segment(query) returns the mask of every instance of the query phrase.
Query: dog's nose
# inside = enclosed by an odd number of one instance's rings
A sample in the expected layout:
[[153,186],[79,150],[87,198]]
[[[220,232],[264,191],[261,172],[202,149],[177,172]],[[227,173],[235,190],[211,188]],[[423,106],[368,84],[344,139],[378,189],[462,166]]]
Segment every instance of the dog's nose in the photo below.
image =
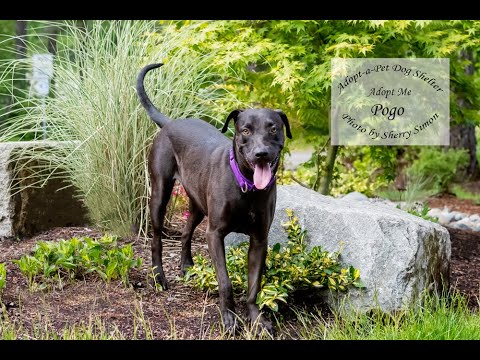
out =
[[262,159],[266,157],[267,157],[268,153],[267,151],[261,150],[262,151],[258,151],[255,153],[255,157],[258,159]]

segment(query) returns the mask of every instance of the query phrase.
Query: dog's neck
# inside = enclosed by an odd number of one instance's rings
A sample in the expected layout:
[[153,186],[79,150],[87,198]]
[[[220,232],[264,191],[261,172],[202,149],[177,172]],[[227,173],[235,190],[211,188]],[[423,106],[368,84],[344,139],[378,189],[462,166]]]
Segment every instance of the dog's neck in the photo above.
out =
[[232,146],[233,150],[233,155],[236,162],[240,171],[244,177],[246,177],[248,180],[253,181],[253,170],[246,160],[244,155],[238,147],[235,141],[234,141]]
[[[253,180],[253,171],[243,155],[236,146],[235,141],[232,147],[229,152],[229,156],[230,166],[238,184],[243,192],[249,192],[258,190],[255,186]],[[272,176],[269,183],[264,190],[268,189],[275,183],[276,179],[276,171],[278,167],[278,164],[276,164],[272,172]],[[248,174],[248,177],[245,175]]]

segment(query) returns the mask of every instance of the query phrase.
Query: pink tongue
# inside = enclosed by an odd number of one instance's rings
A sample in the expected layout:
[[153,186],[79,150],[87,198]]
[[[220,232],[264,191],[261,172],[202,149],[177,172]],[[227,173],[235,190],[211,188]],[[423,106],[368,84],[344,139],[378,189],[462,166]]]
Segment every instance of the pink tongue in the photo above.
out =
[[260,190],[264,189],[267,186],[271,179],[272,174],[271,171],[270,167],[268,163],[260,165],[255,165],[254,170],[254,174],[253,178],[255,187]]

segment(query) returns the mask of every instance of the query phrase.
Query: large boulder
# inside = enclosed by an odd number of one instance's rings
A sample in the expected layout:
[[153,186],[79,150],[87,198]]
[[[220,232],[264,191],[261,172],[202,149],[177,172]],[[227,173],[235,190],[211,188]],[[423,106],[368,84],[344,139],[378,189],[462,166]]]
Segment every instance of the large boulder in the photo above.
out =
[[[340,251],[340,260],[346,265],[351,265],[360,270],[361,281],[367,287],[363,289],[352,288],[346,293],[325,291],[325,301],[335,309],[366,311],[375,308],[387,312],[391,312],[409,307],[415,304],[425,290],[440,290],[448,284],[451,247],[449,232],[442,226],[410,214],[397,208],[390,203],[357,196],[347,196],[338,199],[327,196],[297,185],[277,186],[277,197],[276,212],[269,236],[269,244],[285,243],[287,239],[282,224],[288,220],[285,209],[292,209],[301,227],[307,230],[307,247],[319,246],[330,252]],[[249,239],[244,234],[231,233],[226,239],[227,247]]]
[[78,226],[88,224],[87,210],[81,200],[77,198],[75,189],[71,184],[55,175],[40,186],[33,186],[35,181],[31,177],[32,172],[30,166],[35,166],[39,163],[32,163],[28,166],[22,166],[25,162],[17,160],[14,154],[26,147],[38,149],[51,148],[62,146],[60,142],[9,142],[0,144],[0,240],[6,238],[19,238],[32,235],[41,231],[55,227],[72,226]]

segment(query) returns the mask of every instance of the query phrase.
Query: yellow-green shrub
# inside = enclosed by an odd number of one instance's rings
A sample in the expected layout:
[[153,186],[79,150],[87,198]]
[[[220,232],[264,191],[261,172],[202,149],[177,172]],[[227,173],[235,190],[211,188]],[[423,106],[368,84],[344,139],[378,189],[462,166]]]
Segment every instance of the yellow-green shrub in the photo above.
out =
[[[286,210],[289,220],[283,224],[288,236],[287,246],[282,247],[280,243],[268,248],[265,269],[265,275],[262,280],[261,290],[257,297],[257,303],[260,308],[267,307],[274,311],[278,311],[279,302],[287,303],[288,295],[296,290],[319,288],[326,288],[336,291],[346,291],[349,286],[364,287],[360,281],[360,272],[352,266],[343,267],[339,261],[340,252],[329,253],[317,245],[308,252],[304,239],[307,232],[299,226],[298,221],[291,210]],[[237,246],[230,247],[226,254],[227,268],[235,293],[246,293],[247,285],[247,265],[248,243],[244,242]],[[195,265],[188,270],[184,277],[184,281],[202,290],[218,290],[218,285],[214,270],[209,261],[201,255],[196,255],[194,259]]]

